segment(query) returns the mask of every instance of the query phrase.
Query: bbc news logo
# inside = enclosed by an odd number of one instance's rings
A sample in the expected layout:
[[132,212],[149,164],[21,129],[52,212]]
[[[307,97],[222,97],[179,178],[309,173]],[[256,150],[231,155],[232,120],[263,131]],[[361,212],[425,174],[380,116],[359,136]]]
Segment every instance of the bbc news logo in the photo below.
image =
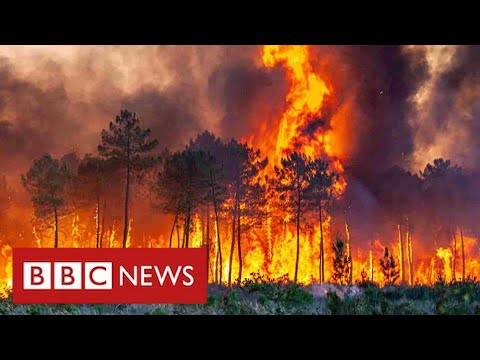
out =
[[49,304],[58,303],[66,304],[71,303],[173,303],[196,304],[206,303],[207,290],[206,253],[205,248],[191,249],[47,249],[13,248],[13,303],[20,304],[43,303]]
[[[50,290],[52,289],[59,290],[73,289],[78,290],[82,289],[82,284],[85,290],[100,289],[112,289],[112,262],[53,262],[23,262],[23,289],[28,290],[33,290],[37,289]],[[54,277],[52,282],[52,263]],[[82,283],[82,276],[84,280]]]

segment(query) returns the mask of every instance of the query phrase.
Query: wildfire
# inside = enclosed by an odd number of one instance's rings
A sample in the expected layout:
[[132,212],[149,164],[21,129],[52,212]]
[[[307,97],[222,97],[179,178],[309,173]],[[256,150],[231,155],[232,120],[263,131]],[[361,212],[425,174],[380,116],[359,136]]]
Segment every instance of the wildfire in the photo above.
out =
[[[335,155],[332,140],[335,136],[334,129],[325,125],[321,115],[325,97],[333,95],[332,89],[315,69],[312,64],[310,51],[308,46],[300,46],[268,45],[263,48],[262,60],[265,67],[270,68],[280,64],[285,70],[289,85],[289,89],[286,95],[286,102],[287,106],[278,123],[278,131],[271,131],[268,136],[277,136],[274,140],[263,139],[258,145],[264,155],[270,159],[270,166],[265,170],[272,175],[273,166],[278,166],[283,157],[294,151],[302,152],[311,158],[326,158],[330,163],[331,169],[339,174],[340,178],[334,185],[337,195],[341,195],[344,191],[347,184],[343,176],[344,168],[342,163]],[[254,272],[264,270],[273,278],[280,277],[286,274],[291,274],[294,266],[294,257],[296,242],[294,231],[287,226],[287,218],[282,233],[274,233],[271,228],[271,221],[267,222],[268,248],[264,251],[259,251],[251,245],[245,259],[247,268]],[[319,277],[320,255],[319,242],[321,230],[318,224],[310,232],[301,235],[300,244],[300,252],[305,260],[299,263],[299,281],[307,283]],[[328,265],[328,250],[330,246],[330,216],[326,215],[323,220],[322,227],[327,252],[325,274],[326,278],[330,277],[331,269]],[[256,243],[257,247],[261,249],[261,244]],[[274,143],[274,148],[268,145]]]
[[[294,151],[301,152],[312,158],[322,158],[329,161],[331,170],[339,174],[339,179],[334,185],[336,196],[341,197],[346,188],[344,164],[341,160],[339,145],[346,143],[343,133],[335,127],[335,120],[348,118],[348,108],[342,107],[331,115],[331,119],[324,118],[328,101],[335,96],[335,87],[317,66],[308,46],[267,45],[263,48],[262,61],[265,68],[283,67],[289,87],[285,98],[286,110],[276,119],[256,119],[262,138],[251,135],[248,142],[269,159],[269,165],[265,170],[268,175],[273,175],[273,166],[279,166],[282,158]],[[387,246],[395,261],[398,272],[407,284],[430,284],[440,279],[448,281],[480,277],[480,249],[475,238],[456,231],[456,240],[438,247],[429,252],[419,246],[423,239],[418,239],[408,231],[402,234],[401,227],[392,226],[392,237],[381,240],[374,238],[367,244],[362,245],[355,242],[355,229],[345,222],[343,238],[347,240],[346,248],[352,259],[352,283],[366,279],[385,286],[380,261]],[[261,229],[253,228],[246,230],[242,227],[241,241],[242,279],[259,272],[275,280],[286,275],[292,280],[295,266],[296,234],[290,214],[285,214],[280,226],[268,216]],[[195,213],[192,217],[190,247],[199,247],[209,243],[209,281],[226,283],[229,276],[235,281],[240,268],[237,241],[232,246],[231,234],[236,225],[226,215],[216,222],[212,214]],[[320,228],[319,221],[312,222],[301,231],[300,238],[298,281],[307,284],[319,281],[321,231],[325,244],[325,281],[331,281],[333,272],[332,242],[333,238],[332,215],[325,211]],[[69,215],[62,225],[60,244],[65,247],[95,247],[97,231],[102,224],[97,207],[94,213]],[[143,238],[137,239],[133,229],[135,223],[130,218],[127,246],[168,247],[172,237],[174,247],[180,247],[182,226],[177,222],[170,235],[149,236],[143,233]],[[6,294],[5,289],[12,286],[11,246],[5,244],[0,250],[0,297]],[[101,246],[113,248],[122,246],[122,226],[115,220],[102,231]],[[46,230],[33,227],[32,247],[52,246],[52,227]]]
[[452,255],[452,250],[449,248],[443,248],[441,247],[437,249],[437,257],[441,259],[443,261],[444,265],[444,272],[443,276],[444,276],[446,281],[451,281],[452,279],[452,265],[451,267],[452,261],[451,263]]
[[329,134],[316,134],[316,143],[303,143],[299,133],[313,120],[320,117],[324,97],[331,93],[325,82],[314,72],[309,59],[309,49],[305,46],[285,46],[271,45],[264,47],[263,62],[266,67],[270,68],[278,64],[282,64],[286,70],[290,85],[290,89],[286,97],[288,106],[280,121],[275,151],[272,159],[275,164],[279,164],[280,158],[293,149],[297,148],[312,157],[322,152],[331,154],[330,138]]
[[5,269],[4,267],[5,276],[1,282],[0,280],[0,298],[6,296],[8,292],[9,291],[7,290],[12,288],[12,249],[9,245],[5,245],[1,248],[0,252],[1,254],[6,260]]
[[[269,129],[269,136],[276,136],[275,140],[271,141],[262,138],[258,146],[264,155],[269,158],[271,167],[267,168],[271,173],[273,165],[279,165],[282,157],[294,151],[301,152],[312,158],[321,157],[326,158],[331,164],[331,168],[339,174],[343,174],[344,167],[341,161],[337,158],[334,145],[339,142],[335,129],[330,126],[324,126],[325,122],[322,118],[322,110],[325,98],[333,95],[332,86],[327,84],[320,74],[314,70],[310,57],[310,52],[308,46],[298,45],[291,46],[281,45],[264,45],[262,60],[265,67],[271,68],[279,64],[284,67],[289,84],[289,88],[286,98],[287,107],[280,119],[277,131]],[[339,181],[335,184],[335,188],[339,194],[343,193],[346,183],[344,177],[340,177]],[[269,147],[272,142],[275,147]]]

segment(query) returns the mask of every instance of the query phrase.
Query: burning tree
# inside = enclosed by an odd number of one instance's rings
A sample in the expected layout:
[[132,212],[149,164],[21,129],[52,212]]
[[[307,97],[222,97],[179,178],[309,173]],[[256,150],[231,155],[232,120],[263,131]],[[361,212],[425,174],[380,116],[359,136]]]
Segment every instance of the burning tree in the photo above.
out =
[[54,220],[54,247],[58,248],[58,222],[60,213],[65,209],[66,201],[64,194],[65,186],[70,177],[66,164],[56,159],[53,159],[50,154],[46,154],[35,160],[27,173],[21,176],[21,181],[26,190],[30,193],[32,202],[34,206],[36,216],[47,221],[53,214]]
[[209,274],[211,244],[210,227],[210,205],[213,205],[215,223],[216,237],[215,278],[221,282],[223,273],[223,260],[221,244],[220,223],[220,213],[224,202],[226,198],[226,184],[224,166],[228,162],[226,148],[219,138],[207,131],[197,136],[195,140],[191,140],[187,148],[189,150],[199,152],[201,164],[199,165],[202,172],[200,176],[205,193],[200,206],[203,210],[206,220],[206,233],[202,234],[203,240],[207,248],[207,274]]
[[[332,201],[334,194],[334,184],[338,179],[338,174],[329,171],[329,162],[319,159],[317,159],[309,163],[309,171],[311,174],[310,183],[310,187],[308,191],[310,199],[310,205],[312,210],[318,210],[319,219],[320,239],[319,243],[320,251],[319,274],[320,283],[325,282],[325,256],[324,245],[323,222],[323,212],[326,206]],[[348,256],[351,257],[350,249],[350,245],[348,242],[347,247]]]
[[421,179],[398,166],[394,166],[379,176],[378,195],[390,219],[397,225],[398,235],[398,244],[400,251],[400,276],[402,284],[406,283],[406,271],[405,262],[408,266],[409,280],[410,285],[413,285],[413,267],[412,236],[415,216],[413,211],[420,211],[422,202],[419,200],[422,198]]
[[[160,207],[164,213],[175,213],[174,227],[180,216],[183,216],[184,228],[183,234],[182,247],[188,248],[189,244],[193,214],[206,196],[206,185],[202,177],[205,173],[203,167],[205,164],[204,159],[205,153],[200,151],[184,150],[185,151],[173,153],[164,160],[164,165],[162,170],[159,174],[157,185],[158,195],[160,202]],[[170,243],[173,232],[172,228]]]
[[[225,191],[223,167],[210,152],[205,152],[201,150],[198,151],[200,164],[201,174],[200,178],[204,189],[203,201],[209,204],[211,200],[214,210],[216,234],[217,242],[218,256],[217,258],[220,265],[215,268],[219,270],[219,281],[222,281],[223,270],[221,246],[220,234],[219,213],[220,205],[225,201]],[[207,241],[207,273],[208,275],[210,243],[208,228]],[[206,227],[210,227],[208,223]]]
[[[158,202],[156,205],[162,213],[175,215],[169,238],[169,248],[172,248],[172,243],[173,235],[179,219],[181,207],[181,203],[182,191],[179,174],[178,164],[175,163],[173,159],[173,154],[167,151],[164,155],[162,168],[158,175],[157,183],[154,189],[158,198]],[[180,241],[178,238],[178,247],[180,247]]]
[[287,213],[293,217],[296,225],[296,240],[297,238],[294,280],[297,283],[298,275],[298,270],[300,251],[300,230],[302,217],[308,210],[308,198],[311,187],[311,175],[309,163],[310,161],[305,155],[297,152],[294,152],[281,160],[282,167],[275,167],[276,178],[274,180],[275,188],[279,195],[279,199],[285,207]]
[[385,285],[394,285],[398,279],[400,275],[397,268],[397,265],[393,256],[393,254],[390,254],[387,247],[385,247],[384,255],[380,262],[381,270],[385,280]]
[[332,249],[334,254],[333,265],[333,280],[341,285],[345,285],[350,282],[351,262],[351,257],[347,254],[345,254],[345,245],[341,238],[337,237],[332,245]]
[[95,232],[96,240],[96,247],[102,247],[105,230],[105,225],[107,206],[107,198],[112,189],[119,180],[117,175],[119,166],[115,160],[108,160],[88,154],[78,163],[77,175],[73,179],[74,196],[79,202],[81,206],[86,206],[90,207],[94,203],[96,226]]
[[140,123],[135,113],[130,112],[127,110],[122,110],[119,116],[116,116],[115,123],[110,122],[109,126],[109,130],[102,130],[101,137],[101,143],[98,147],[99,154],[106,159],[114,160],[125,167],[125,195],[124,218],[123,247],[127,247],[127,242],[129,227],[129,208],[130,186],[132,171],[140,171],[149,168],[155,164],[158,159],[157,157],[146,155],[150,152],[158,145],[158,140],[150,138],[150,129],[144,129],[140,127]]
[[242,226],[244,225],[247,229],[257,225],[261,225],[264,213],[262,210],[265,204],[265,186],[261,185],[258,177],[260,173],[267,165],[267,159],[262,159],[259,151],[240,143],[235,140],[231,140],[226,147],[229,161],[224,165],[226,176],[227,186],[230,196],[232,220],[232,241],[230,257],[229,277],[228,282],[231,283],[231,275],[235,242],[235,234],[237,239],[237,244],[239,267],[237,279],[239,283],[242,279],[242,249],[241,242]]
[[467,177],[462,173],[462,169],[456,165],[452,166],[449,160],[441,159],[435,159],[433,164],[427,164],[423,172],[420,173],[423,179],[423,189],[425,194],[426,200],[431,204],[433,224],[435,227],[440,229],[441,233],[446,234],[447,239],[453,240],[452,251],[453,255],[452,266],[453,279],[456,279],[456,274],[457,266],[456,262],[457,256],[457,249],[456,228],[460,227],[462,256],[462,281],[465,281],[465,258],[462,225],[462,213],[468,205],[470,200],[467,189]]
[[232,236],[230,250],[228,274],[228,284],[231,285],[232,277],[233,260],[236,244],[238,253],[238,279],[242,279],[242,267],[243,259],[242,254],[241,237],[243,228],[249,229],[253,226],[261,225],[263,212],[262,208],[265,204],[264,187],[259,182],[258,176],[267,164],[267,160],[261,158],[259,151],[233,140],[226,144],[209,132],[204,132],[191,142],[187,148],[203,153],[201,168],[204,170],[201,176],[208,201],[206,202],[207,218],[207,243],[209,239],[209,206],[212,202],[215,214],[217,241],[217,256],[216,263],[220,263],[220,282],[223,270],[222,265],[222,251],[220,237],[220,228],[219,223],[220,213],[225,217],[231,216],[232,222]]

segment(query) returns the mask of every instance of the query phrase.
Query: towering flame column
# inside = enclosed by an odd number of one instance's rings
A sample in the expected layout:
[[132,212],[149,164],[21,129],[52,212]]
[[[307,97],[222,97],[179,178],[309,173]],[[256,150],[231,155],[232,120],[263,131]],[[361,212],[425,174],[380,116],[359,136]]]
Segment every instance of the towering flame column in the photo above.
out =
[[[279,166],[283,157],[295,151],[302,153],[312,158],[324,158],[330,162],[332,170],[341,175],[339,179],[334,186],[337,194],[341,196],[346,186],[346,182],[343,176],[343,166],[339,159],[335,156],[333,143],[338,135],[332,127],[321,119],[325,98],[332,95],[332,91],[322,77],[313,68],[309,46],[292,46],[268,45],[263,48],[262,60],[265,67],[270,68],[279,65],[284,68],[289,87],[286,97],[286,109],[277,121],[278,127],[276,134],[269,126],[269,132],[265,133],[261,143],[256,144],[264,156],[269,158],[269,166],[265,171],[270,175],[274,175],[273,166]],[[324,245],[323,232],[323,226],[328,227],[330,220],[330,216],[325,216],[323,221],[320,215],[319,234],[303,240],[302,247],[308,253],[301,255],[308,259],[318,256],[319,264],[320,281],[324,280],[325,254],[323,249],[329,247]],[[314,249],[318,249],[313,240],[319,237],[320,239],[319,255]],[[308,277],[313,275],[310,268],[304,277]]]
[[307,46],[289,46],[265,45],[262,59],[265,66],[271,68],[280,63],[285,68],[289,83],[290,88],[286,97],[288,107],[281,117],[278,132],[275,150],[273,154],[267,154],[272,159],[274,164],[279,164],[281,157],[286,153],[293,150],[299,150],[306,153],[310,156],[318,155],[318,152],[326,152],[327,146],[324,145],[322,149],[312,149],[310,144],[306,142],[302,144],[300,150],[295,142],[301,141],[301,131],[313,118],[321,115],[321,110],[323,102],[325,96],[331,94],[324,80],[319,75],[314,72],[309,58],[310,54]]
[[[332,143],[339,135],[332,126],[326,127],[316,127],[313,134],[305,135],[305,130],[322,116],[322,109],[326,96],[332,96],[332,90],[318,73],[313,69],[310,52],[308,46],[302,45],[266,45],[263,49],[262,61],[265,67],[272,68],[279,64],[285,69],[289,87],[286,97],[287,106],[278,123],[278,130],[263,134],[268,137],[276,135],[275,141],[263,141],[257,145],[263,154],[268,157],[271,165],[280,165],[281,158],[285,155],[294,151],[302,152],[311,157],[326,157],[330,162],[334,170],[341,175],[345,172],[342,163],[335,155],[335,148]],[[342,194],[347,184],[343,176],[342,176],[334,186],[338,193]],[[269,168],[273,175],[273,166]],[[274,148],[269,146],[273,142]]]

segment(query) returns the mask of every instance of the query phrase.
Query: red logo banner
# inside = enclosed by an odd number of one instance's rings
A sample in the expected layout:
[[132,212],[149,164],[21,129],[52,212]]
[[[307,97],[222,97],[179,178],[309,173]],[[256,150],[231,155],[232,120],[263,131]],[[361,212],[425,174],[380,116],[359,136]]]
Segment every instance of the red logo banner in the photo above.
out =
[[206,303],[207,291],[206,248],[176,249],[76,249],[13,248],[13,304],[29,304],[42,303],[46,304],[131,303],[171,303],[194,304]]

